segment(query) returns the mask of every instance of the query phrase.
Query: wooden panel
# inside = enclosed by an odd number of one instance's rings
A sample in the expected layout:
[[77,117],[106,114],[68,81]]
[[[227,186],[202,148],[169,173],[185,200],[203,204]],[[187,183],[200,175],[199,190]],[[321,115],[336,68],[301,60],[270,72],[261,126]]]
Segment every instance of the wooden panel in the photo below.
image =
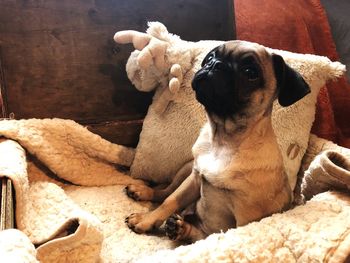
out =
[[5,94],[5,89],[4,76],[2,64],[1,57],[1,48],[0,50],[0,118],[4,118],[8,115],[6,111],[7,109],[6,105],[4,104],[7,102],[2,99],[7,96]]
[[98,134],[107,140],[112,141],[116,143],[131,147],[136,147],[138,140],[138,136],[141,131],[142,125],[142,120],[133,120],[129,121],[120,121],[104,122],[93,124],[88,124],[87,127],[90,131]]
[[232,39],[234,35],[233,29],[232,0],[222,1],[202,0],[54,0],[0,0],[0,43],[2,51],[2,64],[4,76],[5,102],[7,113],[14,113],[15,118],[39,118],[52,117],[69,118],[85,123],[95,123],[101,121],[130,120],[142,119],[151,100],[152,94],[139,92],[129,83],[125,71],[125,63],[132,49],[130,45],[116,45],[112,38],[116,31],[126,29],[145,30],[147,21],[160,21],[166,24],[170,32],[181,35],[183,39],[191,40],[210,39]]

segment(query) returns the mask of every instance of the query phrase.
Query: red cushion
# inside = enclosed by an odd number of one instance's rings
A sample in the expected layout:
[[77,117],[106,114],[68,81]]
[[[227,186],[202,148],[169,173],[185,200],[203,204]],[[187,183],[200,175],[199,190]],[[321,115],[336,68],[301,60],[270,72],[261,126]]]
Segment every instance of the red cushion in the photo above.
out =
[[[290,1],[268,0],[234,0],[236,24],[237,39],[246,40],[259,43],[268,47],[302,53],[308,53],[326,56],[335,61],[339,59],[331,33],[329,24],[324,10],[319,0],[298,0]],[[350,86],[344,77],[335,82],[331,82],[321,89],[318,99],[316,114],[316,118],[312,130],[312,132],[323,138],[331,140],[343,146],[350,147]]]

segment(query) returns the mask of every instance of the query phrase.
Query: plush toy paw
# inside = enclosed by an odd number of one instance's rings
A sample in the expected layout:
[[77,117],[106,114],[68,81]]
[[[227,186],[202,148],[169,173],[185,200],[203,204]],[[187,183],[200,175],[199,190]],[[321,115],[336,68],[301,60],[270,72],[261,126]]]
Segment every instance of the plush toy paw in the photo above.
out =
[[170,73],[169,90],[170,90],[172,94],[176,94],[178,92],[183,79],[183,74],[181,66],[179,64],[175,64],[171,66]]
[[148,92],[153,90],[159,86],[159,84],[164,85],[166,81],[166,79],[170,66],[166,61],[166,53],[169,43],[159,39],[149,34],[131,30],[117,32],[114,36],[114,39],[117,43],[124,44],[132,43],[136,50],[132,53],[127,62],[126,69],[129,78],[135,87],[141,91]]
[[137,59],[140,67],[145,70],[149,68],[153,63],[156,68],[160,70],[164,69],[166,65],[165,60],[165,53],[167,49],[168,43],[160,40],[147,34],[136,31],[130,30],[126,30],[124,31],[120,31],[115,34],[114,39],[117,43],[124,44],[132,43],[135,49],[139,50],[140,52]]
[[184,48],[179,48],[180,38],[168,32],[165,26],[157,22],[151,22],[146,33],[131,30],[119,31],[114,35],[114,39],[117,43],[124,44],[132,43],[136,50],[132,53],[128,60],[126,67],[128,77],[136,88],[141,91],[150,91],[157,89],[160,94],[154,102],[153,108],[156,114],[162,115],[165,111],[171,101],[174,101],[183,81],[183,76],[185,71],[182,64],[191,67],[191,53],[188,49],[185,53]]
[[167,107],[171,101],[174,101],[182,83],[183,79],[183,72],[181,67],[179,64],[175,64],[171,66],[169,77],[169,82],[168,87],[165,87],[158,99],[154,101],[153,108],[159,115],[163,114],[166,110]]

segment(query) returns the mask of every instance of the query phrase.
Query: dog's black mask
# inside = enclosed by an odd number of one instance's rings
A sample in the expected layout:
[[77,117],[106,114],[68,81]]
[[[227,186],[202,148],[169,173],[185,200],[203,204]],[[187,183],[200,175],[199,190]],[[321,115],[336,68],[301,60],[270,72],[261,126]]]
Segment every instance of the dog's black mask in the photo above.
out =
[[[220,46],[209,52],[202,63],[202,68],[196,73],[192,82],[192,87],[195,91],[197,100],[203,105],[208,113],[213,113],[220,117],[226,117],[242,113],[248,105],[251,93],[255,90],[264,86],[264,81],[262,71],[253,53],[247,53],[234,56],[231,51],[226,51],[224,46]],[[237,87],[245,87],[243,89]]]

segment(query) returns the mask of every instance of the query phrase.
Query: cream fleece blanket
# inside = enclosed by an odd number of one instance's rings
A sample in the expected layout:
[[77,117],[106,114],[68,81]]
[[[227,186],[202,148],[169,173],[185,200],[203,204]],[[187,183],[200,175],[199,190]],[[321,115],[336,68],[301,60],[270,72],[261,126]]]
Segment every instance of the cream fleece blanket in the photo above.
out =
[[[7,120],[0,121],[0,135],[13,140],[3,140],[0,144],[0,176],[6,176],[13,180],[16,196],[16,227],[23,232],[36,247],[36,258],[42,262],[124,262],[138,256],[160,248],[172,248],[172,243],[164,238],[164,242],[159,245],[159,237],[140,236],[133,233],[124,225],[124,218],[132,211],[144,211],[150,208],[150,204],[134,202],[126,197],[123,190],[127,183],[141,183],[120,172],[116,168],[117,164],[130,166],[135,150],[113,144],[90,132],[73,121],[57,119],[51,119],[39,120],[34,119],[21,121]],[[75,185],[66,185],[53,179],[53,175],[58,178],[71,182]],[[8,235],[2,234],[2,242],[7,243]],[[22,250],[30,250],[28,245],[24,243]],[[18,259],[18,262],[36,262],[30,260]],[[10,260],[5,262],[13,262],[13,255],[9,255]],[[0,256],[1,262],[4,256],[3,252]],[[14,234],[13,239],[19,238]],[[23,254],[19,253],[18,258]],[[11,241],[16,244],[16,240]],[[28,254],[33,255],[33,251]]]
[[[137,203],[127,198],[123,192],[124,185],[130,183],[140,183],[115,169],[117,164],[130,165],[133,157],[133,150],[110,143],[72,121],[56,119],[34,120],[0,121],[0,134],[10,139],[0,142],[0,175],[9,177],[13,180],[16,194],[16,222],[18,230],[7,230],[0,233],[0,258],[6,262],[85,262],[125,262],[139,260],[143,262],[157,261],[196,262],[210,261],[265,262],[312,262],[316,261],[341,262],[350,254],[350,195],[329,192],[318,195],[304,205],[295,208],[283,214],[277,214],[246,226],[210,236],[206,239],[189,246],[182,246],[174,250],[178,244],[173,243],[162,236],[133,234],[124,224],[124,217],[133,212],[145,211],[150,208],[150,203]],[[314,172],[319,173],[318,159],[311,157],[324,150],[325,142],[313,136],[311,140],[314,146],[305,159],[306,166],[314,159],[307,172],[315,177]],[[347,150],[329,143],[327,147],[347,158],[343,152]],[[56,181],[46,175],[59,177],[76,185],[66,185]],[[347,179],[347,170],[340,175]],[[324,171],[333,171],[326,167]],[[308,189],[307,182],[304,188]]]

